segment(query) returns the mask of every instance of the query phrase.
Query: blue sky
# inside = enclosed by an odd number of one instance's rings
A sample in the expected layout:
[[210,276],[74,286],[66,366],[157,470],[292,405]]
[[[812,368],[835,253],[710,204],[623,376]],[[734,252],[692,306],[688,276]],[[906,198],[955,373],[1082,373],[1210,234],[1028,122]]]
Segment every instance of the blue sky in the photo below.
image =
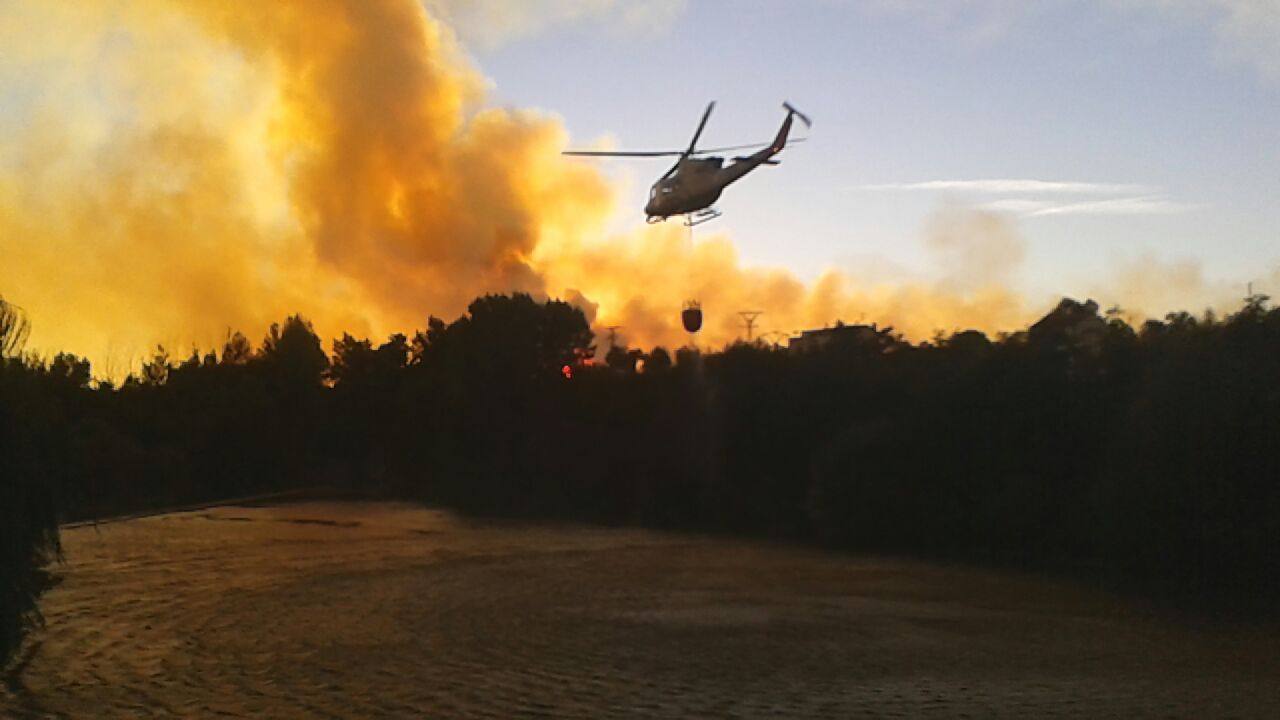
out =
[[[707,145],[768,140],[783,115],[778,103],[787,98],[815,119],[811,142],[786,151],[781,167],[764,169],[725,193],[719,229],[730,232],[747,262],[789,267],[807,278],[832,265],[861,277],[926,275],[943,271],[920,240],[932,214],[946,207],[992,208],[1006,216],[1026,240],[1026,259],[1011,282],[1033,295],[1087,293],[1118,265],[1191,261],[1217,286],[1271,285],[1280,251],[1280,3],[1275,0],[1180,0],[901,2],[670,0],[642,7],[603,0],[557,0],[509,4],[491,0],[451,16],[476,64],[493,81],[492,101],[561,115],[577,145],[607,136],[628,149],[683,147],[708,99],[720,102],[703,139]],[[646,187],[666,166],[655,161],[605,161],[603,168],[629,182],[618,224],[639,222]],[[1045,184],[991,184],[996,179],[1035,180]]]

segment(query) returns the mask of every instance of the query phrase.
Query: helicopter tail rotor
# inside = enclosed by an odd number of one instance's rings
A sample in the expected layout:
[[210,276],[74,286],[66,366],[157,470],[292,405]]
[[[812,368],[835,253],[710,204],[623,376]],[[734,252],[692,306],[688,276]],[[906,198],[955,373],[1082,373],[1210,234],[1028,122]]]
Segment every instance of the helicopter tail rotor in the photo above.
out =
[[789,115],[793,115],[799,118],[804,124],[806,128],[811,128],[811,121],[807,116],[796,109],[788,102],[784,101],[783,106],[788,112]]

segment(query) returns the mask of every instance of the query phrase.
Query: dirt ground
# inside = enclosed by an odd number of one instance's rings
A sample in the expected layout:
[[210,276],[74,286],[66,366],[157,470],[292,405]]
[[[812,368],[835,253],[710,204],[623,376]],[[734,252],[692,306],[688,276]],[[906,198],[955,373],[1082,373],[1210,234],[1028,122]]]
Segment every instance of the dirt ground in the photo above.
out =
[[1038,578],[899,560],[853,558],[792,547],[642,531],[470,522],[441,511],[390,503],[305,502],[268,507],[224,507],[66,530],[63,582],[42,601],[48,627],[31,635],[0,693],[0,717],[553,717],[557,718],[672,717],[1280,717],[1280,635],[1273,629],[1186,626],[1106,595]]

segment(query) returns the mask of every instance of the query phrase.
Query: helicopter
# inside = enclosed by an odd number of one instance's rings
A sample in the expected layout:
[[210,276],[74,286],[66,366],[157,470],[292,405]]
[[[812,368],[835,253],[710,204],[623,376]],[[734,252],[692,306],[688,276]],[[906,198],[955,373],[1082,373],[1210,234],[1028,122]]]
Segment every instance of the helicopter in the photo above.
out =
[[[652,185],[645,211],[647,223],[662,222],[674,216],[684,216],[686,226],[692,227],[719,217],[722,213],[713,206],[726,187],[761,165],[776,165],[780,162],[774,157],[784,148],[805,138],[788,139],[794,118],[799,118],[807,128],[812,126],[809,118],[784,101],[783,106],[787,113],[780,129],[772,142],[722,147],[698,150],[696,144],[716,104],[713,100],[707,107],[687,149],[670,151],[564,151],[563,155],[584,156],[644,157],[679,156],[674,165]],[[725,159],[713,153],[762,148],[753,154],[733,157],[731,163],[725,165]]]

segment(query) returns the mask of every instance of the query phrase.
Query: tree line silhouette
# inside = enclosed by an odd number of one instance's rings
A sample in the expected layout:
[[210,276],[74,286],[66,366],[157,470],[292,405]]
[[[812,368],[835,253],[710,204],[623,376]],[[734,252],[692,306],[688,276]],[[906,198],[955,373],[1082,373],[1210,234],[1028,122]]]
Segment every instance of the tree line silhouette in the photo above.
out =
[[56,522],[273,490],[322,485],[451,505],[467,512],[704,530],[820,542],[834,547],[1094,572],[1155,594],[1262,606],[1280,596],[1280,384],[1280,313],[1259,295],[1225,318],[1177,313],[1135,328],[1093,304],[1066,300],[1028,329],[993,339],[971,330],[912,344],[889,328],[839,327],[802,350],[738,342],[717,353],[612,348],[598,360],[587,318],[568,303],[516,294],[480,297],[453,323],[431,317],[425,330],[376,342],[344,334],[329,352],[303,317],[288,317],[256,345],[232,332],[221,348],[175,358],[161,348],[120,385],[91,381],[89,362],[65,353],[44,360],[20,353],[23,322],[9,304],[0,374],[0,540],[5,583],[0,588],[0,652],[12,646],[31,617],[44,563],[58,552]]

